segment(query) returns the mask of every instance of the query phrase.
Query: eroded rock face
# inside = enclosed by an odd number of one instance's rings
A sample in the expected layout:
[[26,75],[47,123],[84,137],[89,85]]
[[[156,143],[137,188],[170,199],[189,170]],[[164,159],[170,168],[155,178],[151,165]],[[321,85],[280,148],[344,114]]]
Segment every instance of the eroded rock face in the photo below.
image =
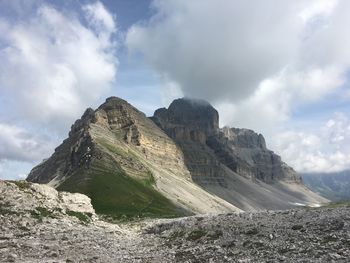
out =
[[182,149],[185,154],[186,163],[190,170],[194,180],[201,183],[216,182],[225,187],[224,177],[226,172],[220,167],[220,163],[227,166],[234,172],[251,179],[257,179],[268,183],[272,183],[278,180],[284,180],[288,181],[299,182],[300,178],[294,170],[281,161],[280,157],[271,151],[267,149],[264,137],[251,130],[225,127],[220,130],[218,125],[219,117],[217,112],[208,102],[193,100],[184,98],[176,100],[170,104],[168,109],[163,108],[155,111],[153,119],[169,136],[175,140]]
[[234,128],[225,127],[220,130],[227,139],[227,142],[230,143],[236,147],[247,148],[259,148],[263,150],[266,150],[266,143],[264,138],[262,134],[258,134],[253,131],[248,129],[244,129]]
[[[58,182],[68,177],[81,167],[85,167],[90,166],[94,159],[103,159],[105,152],[100,146],[107,146],[110,144],[118,144],[118,141],[130,145],[142,153],[145,157],[158,164],[166,165],[168,169],[172,169],[177,171],[181,169],[186,173],[181,152],[171,140],[151,121],[141,112],[122,99],[115,97],[110,97],[95,111],[90,108],[86,110],[82,117],[73,124],[69,133],[69,137],[57,148],[52,156],[36,167],[32,170],[27,179],[28,181],[40,183],[47,183],[52,182],[55,187],[55,181]],[[127,156],[120,155],[115,157],[122,168],[131,169],[140,176],[147,173],[148,169],[140,162],[136,160],[128,160]],[[185,175],[188,179],[190,175]]]
[[155,111],[153,118],[171,138],[180,141],[195,141],[204,145],[208,137],[218,132],[219,128],[218,124],[219,118],[218,112],[206,101],[183,98],[175,100],[171,103],[168,109],[162,108]]
[[88,152],[97,156],[98,154],[95,148],[89,131],[91,123],[96,121],[94,109],[88,108],[84,113],[81,118],[76,121],[71,127],[68,138],[63,141],[62,144],[57,147],[51,157],[45,160],[40,164],[32,169],[26,180],[37,183],[48,183],[54,180],[53,185],[63,179],[79,167],[88,165]]
[[235,172],[247,178],[257,179],[267,183],[272,183],[281,180],[300,183],[300,178],[294,170],[282,161],[280,157],[272,151],[267,149],[264,137],[260,134],[258,134],[251,130],[245,129],[223,127],[217,135],[210,137],[207,143],[216,153],[220,161]]

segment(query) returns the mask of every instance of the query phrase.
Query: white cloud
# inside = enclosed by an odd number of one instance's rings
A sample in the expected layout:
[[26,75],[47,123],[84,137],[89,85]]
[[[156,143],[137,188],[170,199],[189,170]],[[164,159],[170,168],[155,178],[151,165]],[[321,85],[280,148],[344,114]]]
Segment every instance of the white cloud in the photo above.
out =
[[339,86],[342,76],[349,66],[350,60],[348,48],[350,42],[345,25],[350,23],[348,13],[350,7],[347,1],[323,0],[304,0],[283,2],[274,0],[262,1],[207,1],[162,1],[153,1],[155,15],[146,23],[135,25],[128,32],[126,42],[130,50],[142,52],[146,59],[165,79],[178,83],[185,95],[204,98],[214,102],[238,102],[251,96],[266,79],[270,79],[284,71],[285,81],[293,81],[297,84],[304,80],[310,81],[297,88],[302,99],[318,92],[325,95],[328,86]]
[[337,0],[322,0],[320,1],[315,1],[305,8],[299,13],[300,16],[304,22],[304,23],[308,23],[313,20],[319,18],[320,16],[322,17],[326,16],[326,17],[331,15],[338,2]]
[[[135,25],[129,31],[126,39],[130,50],[142,51],[146,59],[158,72],[171,81],[177,82],[181,87],[185,95],[204,98],[211,100],[229,99],[236,101],[250,94],[262,80],[279,70],[294,57],[295,53],[293,47],[298,44],[298,34],[301,23],[296,14],[289,11],[290,2],[270,1],[227,1],[223,0],[215,1],[153,1],[154,6],[157,12],[146,25]],[[267,11],[274,5],[273,14]]]
[[25,179],[33,166],[33,164],[29,162],[16,161],[0,160],[0,179],[7,180],[21,180]]
[[49,138],[36,133],[33,133],[21,127],[0,122],[0,179],[25,179],[27,175],[33,167],[33,166],[49,156],[53,153],[53,149],[58,144]]
[[9,21],[5,19],[0,19],[0,96],[6,98],[9,104],[7,110],[12,117],[34,121],[43,125],[47,125],[48,129],[60,131],[65,134],[73,120],[82,114],[87,106],[93,105],[103,97],[110,89],[116,76],[117,62],[114,46],[113,36],[116,27],[113,18],[100,2],[83,7],[83,12],[90,26],[86,26],[78,19],[78,15],[73,13],[69,16],[48,5],[40,5],[35,14],[29,17],[19,20]]
[[[221,0],[217,1],[207,0],[198,1],[174,0],[165,1],[155,0],[153,4],[155,15],[149,20],[133,26],[127,34],[126,42],[131,52],[142,52],[146,61],[160,74],[162,78],[183,91],[184,95],[207,99],[219,109],[221,125],[252,128],[267,135],[268,143],[290,164],[300,171],[332,171],[350,168],[350,151],[346,147],[349,137],[342,123],[348,123],[337,116],[331,127],[326,126],[319,132],[311,132],[306,128],[297,131],[277,132],[289,130],[295,110],[308,104],[319,103],[328,96],[338,93],[338,97],[348,98],[350,93],[344,88],[348,83],[347,75],[350,68],[350,38],[347,27],[350,23],[350,2],[345,0],[309,0],[281,1],[277,0],[257,1],[244,0],[232,1]],[[164,85],[164,93],[168,96],[168,85]]]
[[50,156],[57,145],[57,138],[65,137],[73,121],[81,115],[87,107],[94,106],[102,100],[110,90],[116,77],[118,62],[116,55],[116,45],[115,38],[117,31],[115,19],[100,2],[82,6],[82,10],[60,10],[41,1],[20,1],[9,2],[0,1],[0,6],[4,8],[8,7],[9,13],[14,17],[5,15],[0,18],[0,97],[2,112],[0,123],[0,178],[23,178],[33,165]]
[[[141,52],[145,58],[162,77],[162,79],[179,86],[185,96],[204,98],[217,105],[223,118],[222,123],[259,129],[265,126],[272,127],[289,119],[292,111],[299,105],[317,101],[336,91],[347,81],[346,74],[350,66],[350,38],[345,25],[350,24],[350,1],[316,0],[280,1],[276,0],[260,1],[234,1],[218,0],[193,1],[177,0],[163,1],[159,0],[152,2],[156,13],[150,20],[133,26],[127,34],[126,43],[131,51]],[[166,95],[168,86],[164,85]]]
[[162,103],[162,105],[170,105],[172,101],[181,97],[183,97],[183,93],[182,93],[181,89],[177,83],[169,81],[164,81],[164,85],[163,83],[161,90],[160,88]]
[[334,117],[326,122],[320,129],[312,132],[298,131],[286,131],[275,135],[274,138],[272,148],[282,155],[287,163],[293,166],[297,171],[304,172],[333,172],[345,170],[350,168],[350,148],[348,147],[350,143],[350,120],[344,113],[336,113]]
[[12,160],[26,162],[33,162],[37,161],[50,154],[53,148],[53,145],[49,144],[47,138],[40,138],[40,137],[30,133],[24,129],[16,126],[0,123],[0,161],[10,161]]
[[221,126],[229,124],[236,127],[247,127],[264,133],[269,129],[289,118],[290,112],[289,104],[292,98],[290,92],[285,92],[286,86],[280,80],[280,76],[262,81],[257,90],[248,98],[234,104],[230,103],[218,103],[216,106],[220,114],[220,122]]
[[99,32],[103,32],[105,31],[108,33],[112,33],[116,31],[116,26],[115,19],[112,14],[107,11],[104,6],[101,2],[94,2],[96,3],[85,5],[82,9],[86,12],[87,20],[88,18],[88,23],[96,28]]
[[222,102],[215,104],[221,114],[221,124],[225,125],[229,124],[241,127],[247,127],[267,132],[271,132],[278,126],[290,120],[292,110],[300,105],[317,101],[322,98],[331,93],[347,81],[341,69],[330,66],[322,69],[318,68],[312,68],[306,71],[300,72],[288,67],[284,69],[278,74],[261,82],[256,90],[247,98],[235,103]]

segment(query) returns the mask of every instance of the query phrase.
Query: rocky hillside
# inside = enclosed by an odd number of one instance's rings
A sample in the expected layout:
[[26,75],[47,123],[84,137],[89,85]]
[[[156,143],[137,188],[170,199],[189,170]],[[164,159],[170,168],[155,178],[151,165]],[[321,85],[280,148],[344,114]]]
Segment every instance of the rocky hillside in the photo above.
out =
[[166,109],[159,109],[151,119],[128,103],[120,98],[110,97],[97,110],[87,109],[81,118],[72,125],[68,138],[57,148],[52,156],[32,170],[27,179],[32,182],[45,183],[64,191],[84,193],[92,199],[92,203],[97,212],[119,217],[139,216],[156,217],[170,217],[202,213],[210,213],[247,210],[272,209],[285,209],[299,204],[312,205],[327,201],[309,191],[300,183],[300,179],[293,170],[281,161],[279,157],[267,149],[263,137],[250,130],[224,128],[220,130],[218,113],[210,104],[204,101],[182,99],[176,100]]
[[284,209],[292,206],[296,203],[316,203],[326,201],[304,187],[299,176],[293,169],[283,162],[279,156],[267,149],[264,137],[251,130],[225,127],[219,129],[219,116],[217,111],[206,101],[182,98],[173,101],[168,109],[164,108],[156,110],[152,119],[160,127],[173,139],[183,152],[186,165],[190,171],[193,181],[202,187],[244,210],[269,209]]
[[0,262],[123,262],[127,263],[142,262],[285,262],[348,262],[350,255],[349,243],[350,229],[350,207],[322,208],[307,209],[303,208],[281,211],[229,213],[212,215],[205,215],[174,219],[155,219],[118,225],[101,221],[95,214],[87,196],[58,192],[48,186],[21,182],[8,182],[0,181]]

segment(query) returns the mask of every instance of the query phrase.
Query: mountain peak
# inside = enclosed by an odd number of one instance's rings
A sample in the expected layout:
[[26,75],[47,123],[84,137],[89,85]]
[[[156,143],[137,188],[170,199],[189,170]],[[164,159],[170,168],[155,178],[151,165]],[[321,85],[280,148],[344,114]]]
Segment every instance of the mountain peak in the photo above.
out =
[[[222,168],[218,163],[224,164],[234,172],[253,180],[257,179],[267,183],[272,183],[278,180],[283,180],[296,182],[300,182],[300,178],[293,169],[282,162],[280,157],[271,151],[267,149],[264,137],[260,134],[248,129],[244,129],[225,127],[220,129],[218,124],[219,120],[219,115],[216,109],[207,101],[187,98],[173,100],[168,109],[162,108],[155,111],[153,119],[159,127],[161,127],[182,149],[191,171],[193,174],[197,174],[197,162],[204,168],[203,160],[208,167],[201,172],[201,176],[196,177],[199,183],[203,183],[203,177],[205,182],[214,178],[217,183],[224,185],[226,180],[222,177],[226,172]],[[196,155],[202,156],[198,159]],[[214,151],[214,155],[210,154]],[[190,167],[194,167],[192,171]]]
[[173,100],[168,109],[162,108],[155,111],[153,119],[158,124],[172,137],[179,140],[190,140],[205,143],[207,137],[217,133],[219,129],[219,115],[217,111],[209,102],[202,100],[186,98]]
[[194,98],[188,97],[184,97],[182,98],[176,99],[170,104],[169,108],[173,105],[180,104],[185,105],[189,105],[194,108],[202,108],[209,107],[213,108],[213,107],[208,101],[201,99]]
[[106,102],[113,101],[122,101],[127,102],[119,97],[115,96],[111,96],[106,98]]

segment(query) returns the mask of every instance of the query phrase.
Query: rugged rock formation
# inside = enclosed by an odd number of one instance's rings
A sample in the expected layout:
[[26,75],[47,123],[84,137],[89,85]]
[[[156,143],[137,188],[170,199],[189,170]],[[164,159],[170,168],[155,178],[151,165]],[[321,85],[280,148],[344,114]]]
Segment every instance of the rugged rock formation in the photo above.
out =
[[[282,162],[280,157],[267,149],[264,137],[251,130],[225,127],[222,129],[219,128],[219,117],[217,112],[208,102],[185,98],[178,99],[171,103],[168,109],[163,108],[156,110],[152,119],[172,138],[179,144],[185,153],[188,152],[186,148],[193,147],[192,142],[209,153],[211,149],[214,153],[215,157],[208,157],[204,162],[200,157],[198,161],[191,156],[186,157],[191,162],[188,163],[191,173],[197,173],[198,166],[193,166],[194,163],[201,164],[206,163],[210,166],[218,164],[218,161],[228,167],[233,171],[248,178],[257,179],[267,183],[272,183],[278,180],[283,180],[300,182],[300,178],[293,169]],[[204,171],[207,171],[209,176],[213,175],[210,167],[200,172],[201,176],[205,177]],[[206,145],[210,148],[206,150]],[[213,158],[218,160],[213,161]]]
[[84,193],[92,199],[92,203],[97,212],[120,217],[133,216],[167,217],[200,213],[268,209],[285,209],[298,203],[309,204],[326,201],[306,189],[300,184],[296,187],[289,182],[298,182],[292,169],[283,164],[278,156],[266,149],[263,137],[247,130],[229,129],[219,129],[217,111],[206,101],[181,99],[175,100],[168,109],[159,109],[152,120],[124,100],[112,96],[96,110],[87,109],[81,118],[72,125],[68,138],[57,148],[51,157],[33,169],[26,180],[33,182],[46,183],[60,190]]
[[168,109],[164,108],[155,111],[152,120],[172,138],[183,151],[186,164],[191,174],[193,181],[209,191],[236,205],[243,210],[266,209],[281,209],[292,206],[292,203],[298,203],[297,199],[308,200],[312,202],[325,200],[314,195],[303,186],[300,178],[293,169],[284,163],[279,156],[267,149],[264,137],[250,130],[225,127],[220,129],[218,125],[219,121],[218,113],[208,102],[183,98],[171,103]]
[[206,101],[189,99],[184,98],[175,100],[172,102],[168,109],[162,108],[155,111],[153,120],[157,122],[166,132],[170,137],[178,141],[194,141],[203,144],[205,144],[208,137],[217,133],[219,129],[219,116],[217,111]]
[[176,145],[164,132],[141,112],[120,98],[110,97],[97,110],[87,109],[81,119],[77,120],[71,128],[68,138],[57,148],[52,156],[41,164],[33,169],[26,180],[41,183],[47,183],[61,190],[84,193],[90,196],[98,212],[122,215],[153,216],[172,216],[191,213],[197,213],[227,211],[240,211],[229,203],[207,192],[192,182],[190,174],[184,162],[182,151]]
[[5,182],[0,180],[0,262],[120,262],[130,263],[139,262],[282,262],[348,262],[350,255],[349,245],[350,227],[350,209],[346,205],[333,208],[326,207],[311,209],[304,208],[282,211],[267,211],[255,213],[247,212],[197,216],[174,219],[157,219],[119,224],[112,224],[101,220],[94,213],[88,197],[81,195],[58,192],[48,186],[19,182]]
[[210,137],[207,141],[207,145],[214,150],[220,161],[232,170],[237,173],[248,178],[260,180],[267,183],[273,183],[279,180],[289,181],[299,183],[301,182],[300,176],[290,167],[282,161],[280,157],[273,152],[267,149],[264,137],[260,134],[258,134],[251,130],[224,127],[216,136]]

